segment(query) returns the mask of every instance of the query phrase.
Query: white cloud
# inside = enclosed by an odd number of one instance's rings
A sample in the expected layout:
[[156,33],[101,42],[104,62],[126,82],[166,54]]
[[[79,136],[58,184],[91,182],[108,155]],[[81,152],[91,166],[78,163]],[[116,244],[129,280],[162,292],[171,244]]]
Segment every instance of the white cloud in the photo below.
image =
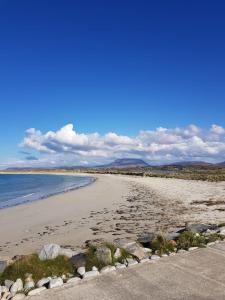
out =
[[150,162],[153,161],[162,162],[182,160],[201,160],[214,161],[225,160],[225,129],[218,125],[212,125],[210,129],[204,130],[192,124],[184,128],[166,128],[160,127],[153,130],[140,131],[138,135],[133,137],[121,135],[112,132],[102,135],[95,133],[86,134],[76,132],[72,124],[68,124],[57,131],[49,131],[45,133],[33,128],[27,130],[24,138],[21,144],[22,147],[35,150],[43,155],[42,162],[51,161],[55,164],[82,164],[85,160],[85,164],[92,164],[99,163],[122,157],[131,157],[142,158]]

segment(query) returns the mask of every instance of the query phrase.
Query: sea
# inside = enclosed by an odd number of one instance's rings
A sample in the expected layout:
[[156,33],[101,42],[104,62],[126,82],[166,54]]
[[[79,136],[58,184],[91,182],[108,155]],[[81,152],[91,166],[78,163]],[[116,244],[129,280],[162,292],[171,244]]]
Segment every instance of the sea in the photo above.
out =
[[83,187],[90,184],[94,181],[94,178],[87,176],[73,176],[67,175],[33,174],[0,174],[0,209],[4,208],[18,205],[24,203],[38,200],[43,199],[56,194],[62,193],[79,188]]

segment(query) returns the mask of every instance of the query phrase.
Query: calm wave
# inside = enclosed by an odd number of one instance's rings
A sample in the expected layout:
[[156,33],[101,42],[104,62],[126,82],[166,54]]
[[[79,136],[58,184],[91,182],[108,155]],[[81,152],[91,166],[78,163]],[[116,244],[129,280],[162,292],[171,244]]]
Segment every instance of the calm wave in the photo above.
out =
[[57,175],[29,174],[0,174],[0,208],[3,208],[41,199],[45,198],[49,196],[64,192],[88,185],[95,180],[91,177],[81,176]]

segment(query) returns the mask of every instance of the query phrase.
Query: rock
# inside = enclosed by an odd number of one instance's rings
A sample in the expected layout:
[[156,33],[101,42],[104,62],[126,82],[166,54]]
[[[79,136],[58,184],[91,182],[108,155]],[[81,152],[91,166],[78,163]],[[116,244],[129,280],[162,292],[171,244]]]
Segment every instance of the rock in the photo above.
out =
[[9,292],[9,291],[8,287],[4,286],[0,286],[0,294],[3,293]]
[[156,255],[152,255],[150,259],[153,260],[159,260],[160,258],[160,256]]
[[102,274],[111,272],[116,270],[116,267],[114,266],[106,266],[102,268],[100,272]]
[[126,268],[126,265],[125,264],[117,263],[119,262],[115,263],[116,270],[117,269],[122,269]]
[[63,285],[63,281],[61,277],[56,277],[58,278],[51,279],[49,283],[49,287],[50,289],[53,288],[58,287]]
[[156,238],[156,234],[151,232],[143,232],[143,233],[139,235],[137,240],[138,240],[139,243],[146,247],[148,247],[152,241]]
[[88,271],[90,272],[86,272],[83,276],[84,279],[94,277],[99,275],[100,274],[99,271]]
[[37,295],[46,290],[46,287],[42,286],[44,287],[41,287],[34,289],[30,291],[29,290],[28,296],[33,296]]
[[43,260],[47,260],[51,259],[50,260],[55,258],[59,255],[60,251],[60,249],[61,249],[59,245],[55,244],[46,244],[48,245],[44,245],[39,253],[39,259],[43,261]]
[[8,291],[7,291],[3,293],[1,300],[8,300],[12,298],[14,296]]
[[206,245],[209,246],[211,246],[217,244],[214,242],[210,242]]
[[43,278],[37,282],[37,287],[39,288],[45,286],[43,287],[48,287],[49,283],[51,279],[51,277],[46,277],[48,278]]
[[14,281],[10,280],[5,280],[4,283],[5,285],[8,289],[9,290],[14,283]]
[[139,260],[143,259],[148,257],[148,255],[144,250],[144,248],[140,246],[137,242],[127,239],[120,239],[122,240],[117,240],[119,247],[123,248],[130,254]]
[[150,259],[149,258],[145,258],[145,259],[140,260],[140,263],[145,263],[150,262]]
[[59,253],[59,255],[62,255],[67,257],[70,258],[75,255],[76,255],[76,252],[70,249],[62,248],[60,248]]
[[35,287],[35,284],[33,278],[32,279],[32,274],[27,274],[25,281],[24,287],[25,291],[27,291]]
[[3,273],[7,266],[7,261],[5,260],[0,259],[0,274]]
[[79,268],[80,267],[85,266],[86,262],[86,255],[84,253],[81,253],[77,254],[71,257],[70,260],[70,261],[75,268]]
[[95,255],[98,261],[106,265],[111,264],[112,262],[112,258],[111,251],[108,247],[104,246],[100,246],[102,247],[98,247],[95,253]]
[[148,248],[143,248],[143,252],[144,250],[146,254],[149,255],[152,253],[152,249]]
[[186,229],[187,230],[192,231],[194,233],[202,233],[208,231],[206,230],[211,228],[209,228],[210,226],[203,224],[191,224],[187,223],[185,227]]
[[72,277],[74,278],[70,278],[67,282],[69,284],[76,284],[81,281],[81,278],[77,277]]
[[98,271],[98,268],[95,266],[93,266],[92,269],[92,271]]
[[127,258],[127,263],[128,267],[138,264],[139,263],[135,260],[131,258]]
[[14,297],[10,299],[14,300],[20,300],[25,299],[26,295],[25,297],[25,294],[19,293],[14,296],[12,296]]
[[187,253],[187,251],[183,249],[179,249],[177,252],[178,254]]
[[117,248],[114,254],[114,258],[117,259],[121,257],[121,252],[120,248]]
[[23,290],[23,283],[21,279],[17,279],[10,288],[10,292],[13,296],[17,293]]
[[176,232],[172,233],[167,236],[167,240],[177,240],[179,237],[181,233],[179,232]]
[[164,253],[164,254],[161,255],[161,257],[168,257],[168,255]]
[[83,276],[84,275],[86,271],[85,272],[85,267],[80,267],[77,269],[77,273],[81,276]]
[[220,227],[219,229],[219,233],[222,235],[225,235],[225,227]]
[[198,247],[191,247],[187,250],[190,251],[192,251],[198,249]]

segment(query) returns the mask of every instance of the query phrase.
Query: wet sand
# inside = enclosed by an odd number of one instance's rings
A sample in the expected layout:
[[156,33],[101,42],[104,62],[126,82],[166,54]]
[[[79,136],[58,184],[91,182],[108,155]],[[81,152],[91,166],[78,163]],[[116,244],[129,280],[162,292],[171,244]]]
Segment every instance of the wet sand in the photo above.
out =
[[57,243],[65,247],[69,247],[73,249],[79,249],[85,246],[85,242],[89,240],[106,240],[111,241],[119,237],[135,237],[143,231],[154,231],[166,233],[170,232],[177,228],[184,226],[185,222],[199,222],[212,223],[225,221],[225,182],[218,183],[160,178],[147,178],[116,175],[96,175],[97,179],[93,184],[83,188],[54,196],[38,201],[0,210],[0,257],[11,257],[18,254],[28,254],[36,251],[45,243]]

